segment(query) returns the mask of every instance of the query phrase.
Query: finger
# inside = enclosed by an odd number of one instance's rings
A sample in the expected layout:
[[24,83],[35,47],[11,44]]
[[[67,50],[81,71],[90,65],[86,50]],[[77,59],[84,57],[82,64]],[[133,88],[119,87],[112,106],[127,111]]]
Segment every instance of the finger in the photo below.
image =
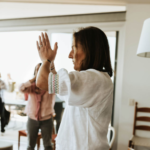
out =
[[50,43],[49,38],[46,32],[45,33],[45,37],[47,44],[48,48],[52,49],[51,48],[51,47]]
[[36,41],[37,49],[40,50],[39,46],[38,41]]
[[39,44],[42,45],[41,38],[41,36],[39,36]]
[[57,41],[54,46],[54,52],[57,53],[58,47]]
[[43,46],[47,45],[46,44],[43,32],[41,33]]
[[47,46],[49,46],[48,43],[48,37],[45,31],[45,40],[47,44]]
[[46,44],[46,48],[49,49],[50,49],[50,47],[47,41]]

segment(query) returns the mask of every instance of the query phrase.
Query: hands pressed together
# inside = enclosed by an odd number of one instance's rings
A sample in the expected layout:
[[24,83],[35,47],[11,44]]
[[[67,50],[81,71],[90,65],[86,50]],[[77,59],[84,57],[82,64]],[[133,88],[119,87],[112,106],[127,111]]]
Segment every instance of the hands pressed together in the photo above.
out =
[[[42,63],[42,65],[39,70],[36,78],[36,86],[41,89],[47,91],[48,91],[48,76],[50,71],[50,69],[53,74],[54,74],[58,73],[55,71],[54,62],[57,52],[58,47],[57,45],[57,41],[54,45],[54,49],[52,50],[49,39],[47,33],[43,34],[42,32],[40,37],[39,35],[39,41],[37,41],[37,47],[40,59],[41,59]],[[51,65],[51,69],[50,67]]]
[[47,61],[45,60],[50,60],[52,62],[54,61],[57,53],[58,46],[57,45],[57,41],[54,45],[54,49],[52,50],[49,39],[47,33],[43,34],[42,32],[40,37],[39,35],[39,41],[37,41],[37,46],[38,52],[42,62]]

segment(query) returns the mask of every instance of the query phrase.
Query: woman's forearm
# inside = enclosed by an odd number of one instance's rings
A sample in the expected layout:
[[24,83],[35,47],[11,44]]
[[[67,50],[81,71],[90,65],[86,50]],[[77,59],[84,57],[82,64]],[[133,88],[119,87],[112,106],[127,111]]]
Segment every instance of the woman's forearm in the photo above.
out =
[[44,61],[38,72],[36,80],[36,86],[41,89],[47,91],[48,91],[48,77],[50,70],[50,63],[48,61]]

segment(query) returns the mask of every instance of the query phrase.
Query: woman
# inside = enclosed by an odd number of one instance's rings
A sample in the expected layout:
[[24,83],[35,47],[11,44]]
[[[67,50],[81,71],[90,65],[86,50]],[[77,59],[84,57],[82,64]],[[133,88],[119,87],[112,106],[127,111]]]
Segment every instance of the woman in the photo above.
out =
[[39,69],[41,64],[38,64],[35,69],[34,74],[34,78],[24,83],[20,86],[20,91],[24,93],[28,93],[29,97],[28,99],[28,103],[25,111],[27,114],[29,118],[28,117],[27,128],[28,142],[28,146],[27,150],[34,150],[38,135],[39,129],[41,129],[42,139],[43,137],[43,142],[45,149],[46,150],[52,150],[51,141],[52,132],[53,128],[53,121],[52,116],[54,112],[54,95],[50,95],[47,91],[40,90],[35,84],[37,73]]
[[65,69],[62,69],[57,72],[53,70],[53,73],[49,73],[49,67],[54,60],[57,52],[57,43],[55,43],[54,50],[51,49],[48,38],[47,34],[43,35],[42,33],[42,41],[40,36],[39,39],[39,44],[37,41],[37,46],[39,55],[43,63],[39,71],[36,83],[37,87],[41,89],[48,90],[50,94],[57,93],[60,98],[66,100],[66,107],[58,133],[56,140],[56,150],[109,150],[109,146],[107,140],[107,134],[109,122],[111,121],[112,106],[113,100],[113,85],[110,77],[111,77],[113,72],[112,70],[110,58],[109,47],[107,38],[103,31],[95,27],[88,27],[84,28],[73,34],[73,40],[72,49],[68,57],[73,60],[74,68],[76,71],[68,73]]

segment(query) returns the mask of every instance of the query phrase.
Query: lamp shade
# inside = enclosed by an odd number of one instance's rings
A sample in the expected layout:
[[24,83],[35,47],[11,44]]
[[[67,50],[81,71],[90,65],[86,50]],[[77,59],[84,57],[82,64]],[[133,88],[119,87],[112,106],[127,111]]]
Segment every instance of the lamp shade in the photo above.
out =
[[147,18],[144,22],[144,25],[143,26],[141,35],[139,43],[137,52],[137,56],[150,58],[150,17],[148,20]]

